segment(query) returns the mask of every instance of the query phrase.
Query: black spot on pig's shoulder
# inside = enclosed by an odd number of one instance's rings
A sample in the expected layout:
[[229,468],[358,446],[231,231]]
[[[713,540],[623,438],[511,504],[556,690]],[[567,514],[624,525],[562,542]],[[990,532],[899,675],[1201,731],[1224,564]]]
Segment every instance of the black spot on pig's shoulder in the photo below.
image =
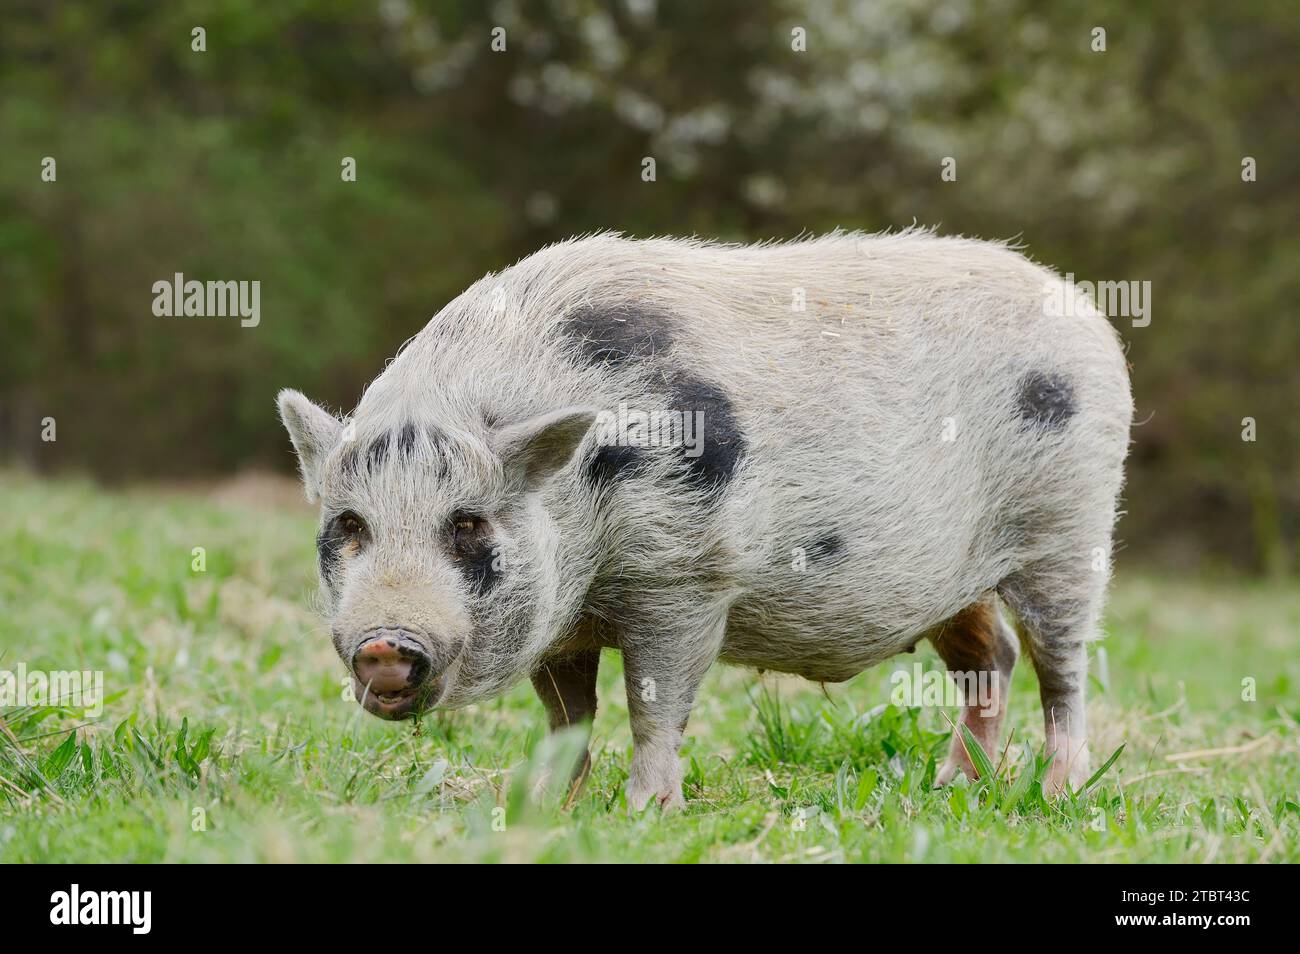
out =
[[588,459],[585,473],[589,482],[596,486],[601,486],[618,479],[634,476],[641,471],[647,462],[645,451],[637,446],[602,445]]
[[1038,371],[1029,371],[1020,380],[1017,393],[1017,409],[1022,420],[1028,423],[1054,429],[1062,427],[1077,411],[1074,389],[1068,380],[1060,374]]
[[693,447],[685,439],[681,448],[688,482],[701,489],[716,490],[730,481],[744,456],[747,444],[745,436],[737,420],[733,403],[725,392],[713,382],[685,372],[678,372],[668,380],[669,407],[686,415],[685,426],[687,433],[693,433]]
[[806,556],[813,561],[829,563],[838,561],[845,553],[845,544],[843,538],[832,532],[810,543],[806,548]]
[[672,324],[666,317],[650,309],[630,304],[605,306],[585,306],[570,314],[561,324],[561,331],[572,343],[578,355],[587,364],[618,368],[634,360],[653,359],[668,348],[672,340]]

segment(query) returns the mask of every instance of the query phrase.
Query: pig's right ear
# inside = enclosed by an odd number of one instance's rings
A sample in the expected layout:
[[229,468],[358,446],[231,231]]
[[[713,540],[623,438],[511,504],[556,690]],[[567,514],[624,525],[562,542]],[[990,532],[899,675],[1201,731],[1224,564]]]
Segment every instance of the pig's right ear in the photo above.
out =
[[278,394],[278,406],[281,418],[288,432],[298,456],[300,468],[308,500],[313,502],[319,498],[322,489],[324,464],[327,455],[339,441],[343,426],[338,419],[310,401],[300,391],[285,389]]

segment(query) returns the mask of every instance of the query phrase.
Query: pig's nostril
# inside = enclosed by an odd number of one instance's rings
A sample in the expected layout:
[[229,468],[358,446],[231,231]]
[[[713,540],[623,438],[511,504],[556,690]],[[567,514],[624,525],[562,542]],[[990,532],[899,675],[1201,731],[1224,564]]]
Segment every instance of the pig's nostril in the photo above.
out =
[[431,664],[427,653],[411,638],[399,633],[386,632],[368,639],[357,651],[353,660],[353,671],[361,684],[370,686],[368,690],[383,701],[395,701],[408,690],[418,688],[427,678]]

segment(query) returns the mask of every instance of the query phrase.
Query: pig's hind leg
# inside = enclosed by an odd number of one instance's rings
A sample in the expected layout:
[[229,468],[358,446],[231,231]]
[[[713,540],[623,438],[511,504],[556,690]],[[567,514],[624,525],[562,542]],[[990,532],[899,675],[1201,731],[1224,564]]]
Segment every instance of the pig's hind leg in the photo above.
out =
[[[531,678],[535,691],[545,706],[551,731],[560,731],[572,726],[581,726],[589,734],[597,707],[596,684],[601,650],[596,648],[581,650],[561,656],[544,659]],[[590,753],[584,749],[583,755],[574,769],[571,781],[574,788],[581,784],[591,769]]]
[[1105,569],[1095,570],[1059,562],[1023,570],[1004,581],[998,590],[1017,616],[1024,644],[1037,675],[1045,723],[1046,751],[1053,761],[1044,780],[1044,789],[1053,794],[1062,792],[1067,784],[1076,789],[1088,778],[1090,761],[1086,730],[1085,694],[1088,663],[1086,645],[1098,636],[1098,622],[1107,574]]
[[995,597],[991,595],[958,613],[928,636],[964,696],[959,723],[954,729],[948,757],[936,775],[935,784],[942,787],[952,781],[959,772],[972,779],[978,776],[961,729],[965,726],[996,766],[999,755],[1002,729],[1013,670],[1017,659],[1017,638],[999,612]]

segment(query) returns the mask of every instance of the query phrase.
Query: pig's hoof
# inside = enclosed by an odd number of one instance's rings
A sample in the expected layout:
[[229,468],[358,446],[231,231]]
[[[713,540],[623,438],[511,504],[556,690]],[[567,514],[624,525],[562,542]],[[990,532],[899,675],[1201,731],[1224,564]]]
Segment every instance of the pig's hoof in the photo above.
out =
[[626,798],[629,810],[634,813],[642,813],[650,804],[657,804],[665,810],[686,808],[682,793],[680,769],[674,764],[675,771],[666,771],[659,777],[638,776],[635,772],[627,783]]
[[652,749],[649,753],[641,752],[634,756],[626,788],[626,799],[630,812],[641,813],[649,804],[656,803],[665,810],[686,807],[682,792],[683,775],[680,761],[674,756],[658,756]]
[[939,768],[935,777],[934,788],[946,787],[960,775],[972,780],[978,776],[969,762],[963,759],[959,760],[951,757]]
[[1089,778],[1090,755],[1086,742],[1079,740],[1066,740],[1065,744],[1058,748],[1043,780],[1042,785],[1044,795],[1051,797],[1063,795],[1068,785],[1069,790],[1077,792]]
[[626,794],[627,801],[630,812],[637,814],[642,813],[651,803],[656,804],[665,811],[685,808],[685,803],[680,786],[673,790],[666,792],[655,791],[648,787],[636,787],[629,783]]

